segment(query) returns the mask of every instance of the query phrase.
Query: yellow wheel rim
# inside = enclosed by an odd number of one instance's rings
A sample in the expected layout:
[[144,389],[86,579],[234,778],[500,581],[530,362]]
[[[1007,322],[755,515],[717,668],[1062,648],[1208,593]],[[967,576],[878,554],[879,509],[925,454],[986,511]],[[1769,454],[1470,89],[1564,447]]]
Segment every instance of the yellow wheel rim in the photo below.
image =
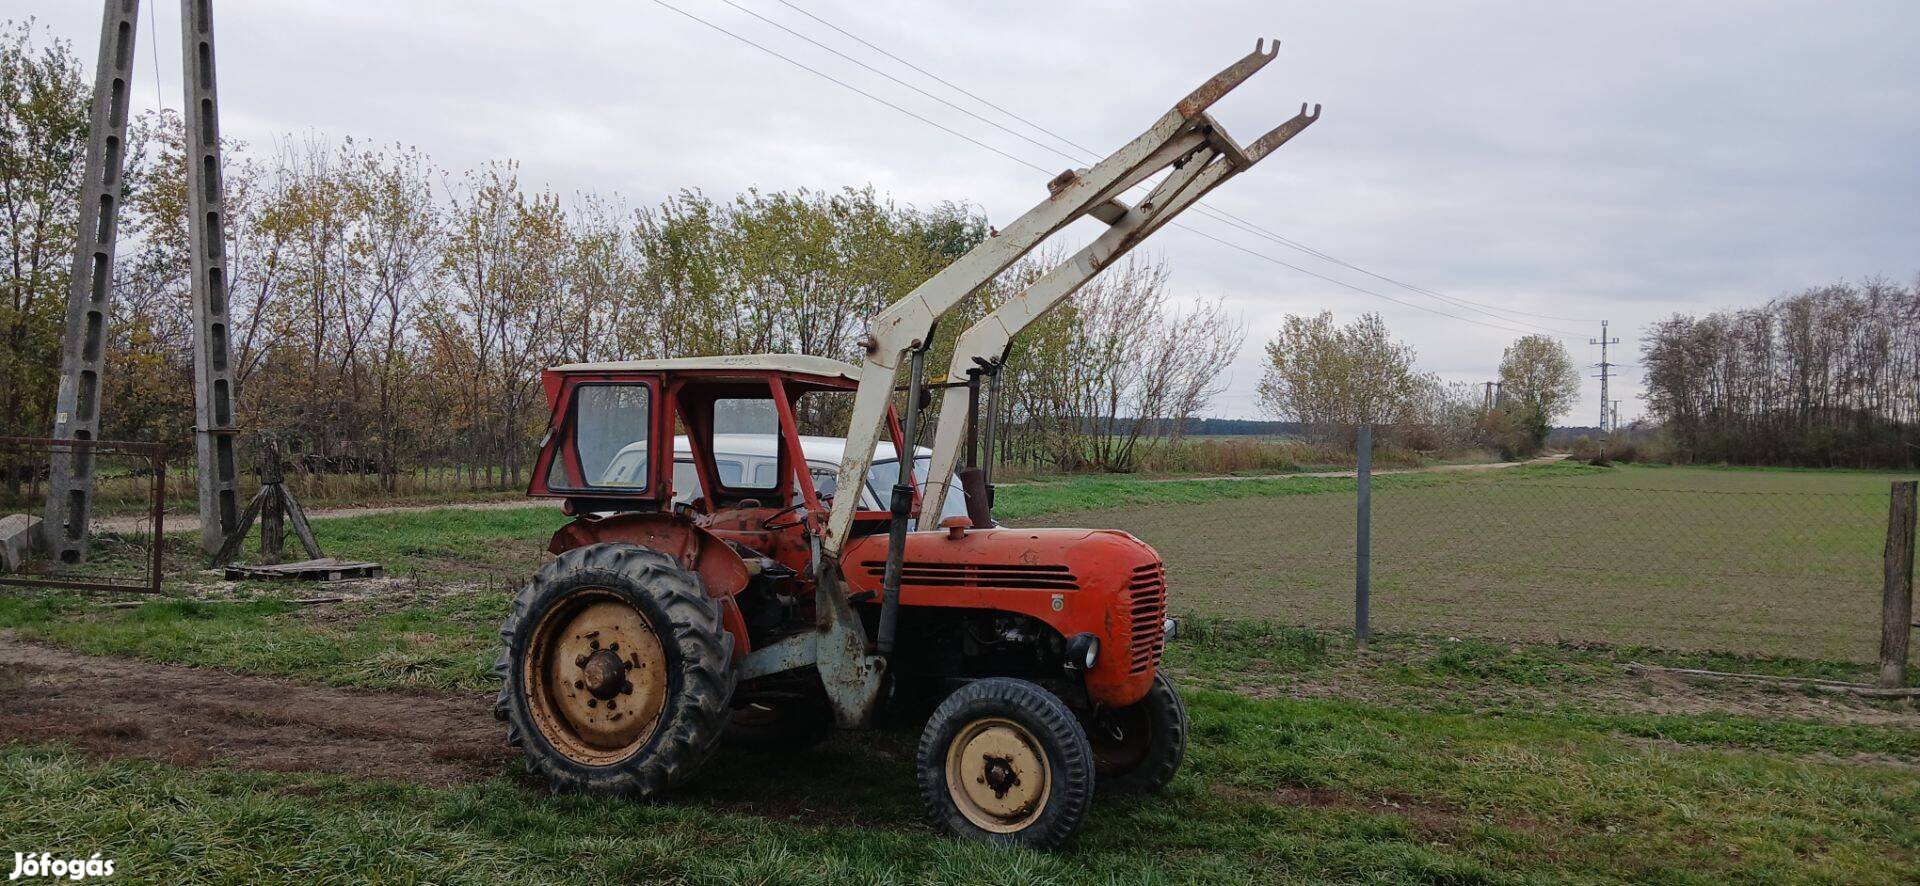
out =
[[576,592],[547,611],[536,628],[526,653],[522,685],[535,726],[553,747],[570,760],[583,765],[606,766],[628,759],[648,742],[659,722],[667,700],[668,684],[663,645],[642,612],[610,590],[591,588]]
[[1030,825],[1044,812],[1051,793],[1051,774],[1044,749],[1030,731],[1016,722],[1001,718],[986,718],[969,723],[949,745],[945,764],[946,784],[952,802],[973,825],[992,833],[1014,833]]

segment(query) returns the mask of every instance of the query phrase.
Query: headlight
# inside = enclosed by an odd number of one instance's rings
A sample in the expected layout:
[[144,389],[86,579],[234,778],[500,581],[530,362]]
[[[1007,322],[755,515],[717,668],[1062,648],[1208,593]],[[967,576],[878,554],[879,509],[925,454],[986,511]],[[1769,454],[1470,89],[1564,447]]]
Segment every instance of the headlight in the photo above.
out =
[[1068,640],[1065,657],[1068,670],[1091,670],[1097,662],[1100,644],[1098,637],[1091,633],[1081,633]]

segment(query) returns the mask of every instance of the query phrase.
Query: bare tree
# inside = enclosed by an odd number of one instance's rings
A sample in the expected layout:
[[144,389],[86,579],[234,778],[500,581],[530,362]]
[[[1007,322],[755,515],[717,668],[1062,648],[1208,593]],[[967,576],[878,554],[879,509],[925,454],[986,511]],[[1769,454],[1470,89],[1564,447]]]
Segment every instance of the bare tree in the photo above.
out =
[[1676,315],[1651,327],[1642,340],[1649,412],[1660,422],[1671,455],[1678,460],[1818,466],[1905,467],[1920,465],[1920,280],[1908,287],[1876,279],[1858,285],[1842,283],[1808,289],[1754,308],[1695,317]]
[[[1161,261],[1135,255],[1097,278],[1023,336],[1012,359],[1011,386],[1022,430],[1033,436],[1057,466],[1070,470],[1088,466],[1119,473],[1134,470],[1146,452],[1175,438],[1159,431],[1180,427],[1218,392],[1217,381],[1244,342],[1244,326],[1228,316],[1221,302],[1204,303],[1182,313],[1171,309],[1166,291],[1169,270]],[[1002,289],[1011,292],[1040,274],[1057,255],[1014,271],[1014,282]]]
[[1393,339],[1379,314],[1366,313],[1345,326],[1337,325],[1331,312],[1324,312],[1311,318],[1288,314],[1279,333],[1266,346],[1268,364],[1258,390],[1266,408],[1277,417],[1299,421],[1309,438],[1328,443],[1351,441],[1353,427],[1358,424],[1390,425],[1412,420],[1421,402],[1439,382],[1416,371],[1414,348]]

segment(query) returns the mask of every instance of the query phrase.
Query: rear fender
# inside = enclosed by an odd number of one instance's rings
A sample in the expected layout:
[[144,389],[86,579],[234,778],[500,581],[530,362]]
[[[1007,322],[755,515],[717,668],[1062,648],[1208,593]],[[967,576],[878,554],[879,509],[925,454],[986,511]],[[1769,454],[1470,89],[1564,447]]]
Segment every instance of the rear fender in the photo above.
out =
[[655,550],[672,557],[682,568],[698,574],[708,594],[720,602],[724,627],[734,636],[733,659],[739,661],[751,651],[746,626],[735,596],[747,587],[749,572],[739,553],[711,532],[674,515],[658,513],[623,513],[604,517],[580,516],[555,532],[547,550],[556,555],[572,549],[598,543],[627,543]]

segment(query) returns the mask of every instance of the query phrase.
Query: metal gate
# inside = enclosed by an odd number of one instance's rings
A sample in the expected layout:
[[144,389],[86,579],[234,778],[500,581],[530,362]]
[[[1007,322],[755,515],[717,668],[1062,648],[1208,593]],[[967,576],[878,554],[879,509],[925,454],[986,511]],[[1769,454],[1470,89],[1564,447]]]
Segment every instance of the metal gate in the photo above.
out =
[[[65,525],[44,525],[42,543],[16,551],[24,556],[12,571],[0,571],[0,585],[158,593],[164,571],[164,510],[167,466],[166,447],[158,443],[70,440],[24,437],[0,437],[0,521],[16,514],[38,519],[50,510],[65,515]],[[46,507],[51,477],[63,468],[77,468],[93,478],[93,492],[54,510]]]

